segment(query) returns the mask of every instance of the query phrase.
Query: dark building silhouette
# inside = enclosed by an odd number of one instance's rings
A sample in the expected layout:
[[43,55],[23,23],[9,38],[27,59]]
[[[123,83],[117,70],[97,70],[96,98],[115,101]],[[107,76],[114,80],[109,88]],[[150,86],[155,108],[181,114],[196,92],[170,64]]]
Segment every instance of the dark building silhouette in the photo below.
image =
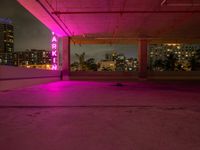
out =
[[13,58],[12,54],[14,51],[14,28],[10,19],[8,19],[0,18],[0,64],[11,65],[13,64]]
[[11,23],[10,25],[11,21],[8,21],[5,19],[6,20],[0,19],[0,53],[10,53],[14,52],[14,28],[12,24]]

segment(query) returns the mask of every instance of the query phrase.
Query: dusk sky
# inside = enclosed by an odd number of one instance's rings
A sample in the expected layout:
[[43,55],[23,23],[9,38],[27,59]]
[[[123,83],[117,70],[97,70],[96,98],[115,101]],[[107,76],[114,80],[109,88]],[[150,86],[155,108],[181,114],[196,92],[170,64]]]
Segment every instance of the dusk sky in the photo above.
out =
[[[14,29],[14,47],[15,51],[22,51],[26,49],[43,49],[50,50],[51,31],[46,27],[31,14],[24,8],[15,0],[1,0],[0,11],[0,17],[3,18],[9,18],[13,21]],[[104,58],[105,53],[110,52],[114,50],[120,53],[124,54],[128,57],[134,57],[134,59],[137,55],[137,50],[136,46],[132,45],[108,45],[110,44],[104,45],[82,45],[81,47],[78,45],[73,45],[72,43],[71,48],[72,60],[73,62],[76,58],[74,56],[75,53],[79,53],[86,52],[86,58],[93,57],[97,59],[98,60],[102,58],[103,57]]]
[[14,27],[14,44],[15,51],[22,51],[26,49],[50,49],[49,43],[51,35],[51,32],[40,22],[24,8],[16,1],[18,0],[1,0],[0,9],[0,17],[3,18],[9,18],[12,20]]
[[106,44],[101,44],[93,45],[95,44],[89,45],[84,45],[78,46],[80,45],[73,45],[72,43],[71,48],[71,56],[72,62],[76,59],[75,54],[76,53],[81,53],[85,52],[86,54],[86,59],[93,57],[98,61],[105,58],[105,54],[108,53],[112,53],[112,51],[117,51],[115,52],[125,54],[125,56],[129,58],[131,57],[136,58],[137,56],[137,46],[135,45],[126,45],[112,44],[114,45]]

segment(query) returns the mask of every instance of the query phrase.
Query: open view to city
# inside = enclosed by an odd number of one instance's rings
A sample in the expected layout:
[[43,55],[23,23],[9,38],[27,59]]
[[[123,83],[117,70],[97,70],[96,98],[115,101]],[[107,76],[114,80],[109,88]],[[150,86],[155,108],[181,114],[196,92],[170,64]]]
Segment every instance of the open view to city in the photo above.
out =
[[[128,44],[91,44],[93,45],[84,44],[80,45],[78,44],[74,45],[72,42],[71,47],[71,63],[70,67],[72,72],[89,71],[122,72],[129,72],[138,71],[138,56],[137,52],[138,46],[133,44],[132,45]],[[196,71],[200,70],[200,45],[195,43],[196,44],[174,43],[164,43],[160,44],[149,44],[148,49],[148,70],[156,72],[171,71]],[[12,20],[4,18],[1,18],[0,23],[0,63],[2,65],[14,66],[30,68],[43,69],[52,70],[52,51],[50,50],[27,49],[22,51],[14,51],[14,28],[12,24]],[[61,58],[59,64],[61,66]]]
[[71,71],[76,71],[74,72],[83,71],[104,71],[109,72],[114,71],[125,72],[130,71],[128,72],[137,71],[138,67],[137,52],[137,46],[135,45],[128,45],[116,44],[112,45],[106,44],[96,44],[91,45],[85,44],[87,45],[75,46],[72,45],[71,60]]

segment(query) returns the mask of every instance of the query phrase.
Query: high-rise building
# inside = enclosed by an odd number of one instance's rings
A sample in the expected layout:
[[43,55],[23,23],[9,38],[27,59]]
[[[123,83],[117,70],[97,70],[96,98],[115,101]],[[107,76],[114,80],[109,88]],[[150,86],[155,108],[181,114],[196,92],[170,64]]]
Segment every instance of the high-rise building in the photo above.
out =
[[97,70],[102,71],[115,71],[124,72],[129,71],[127,72],[137,71],[138,67],[138,62],[136,58],[135,59],[131,58],[125,58],[127,57],[123,54],[118,53],[115,51],[111,52],[113,53],[106,53],[105,56],[105,60],[100,61],[100,68]]
[[4,19],[0,18],[0,53],[10,53],[14,52],[14,28],[10,20],[8,19]]
[[[166,43],[162,44],[151,44],[149,47],[149,69],[152,71],[191,71],[192,67],[192,63],[193,59],[195,59],[197,51],[200,47],[200,46],[196,44],[192,44],[174,43]],[[197,61],[199,60],[194,60]]]
[[13,65],[13,58],[12,54],[14,51],[14,28],[10,19],[8,19],[0,18],[0,64],[9,65]]
[[51,69],[52,62],[51,61],[51,51],[43,50],[32,49],[30,50],[26,49],[28,50],[22,51],[18,51],[13,53],[13,64],[17,66],[21,66],[29,68],[47,69]]

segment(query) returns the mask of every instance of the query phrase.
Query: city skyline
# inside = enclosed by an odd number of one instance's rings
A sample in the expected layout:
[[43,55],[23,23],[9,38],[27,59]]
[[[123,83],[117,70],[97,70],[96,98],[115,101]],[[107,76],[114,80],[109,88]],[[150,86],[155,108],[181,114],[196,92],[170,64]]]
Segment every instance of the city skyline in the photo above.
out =
[[127,45],[117,44],[109,45],[111,44],[98,44],[92,45],[84,44],[80,46],[81,45],[75,44],[77,45],[71,44],[71,62],[74,62],[76,59],[75,54],[77,53],[79,54],[85,52],[86,54],[86,58],[94,58],[98,61],[105,57],[105,54],[108,53],[112,53],[112,51],[116,51],[118,53],[122,53],[127,57],[131,57],[136,58],[137,56],[137,45],[131,44]]

